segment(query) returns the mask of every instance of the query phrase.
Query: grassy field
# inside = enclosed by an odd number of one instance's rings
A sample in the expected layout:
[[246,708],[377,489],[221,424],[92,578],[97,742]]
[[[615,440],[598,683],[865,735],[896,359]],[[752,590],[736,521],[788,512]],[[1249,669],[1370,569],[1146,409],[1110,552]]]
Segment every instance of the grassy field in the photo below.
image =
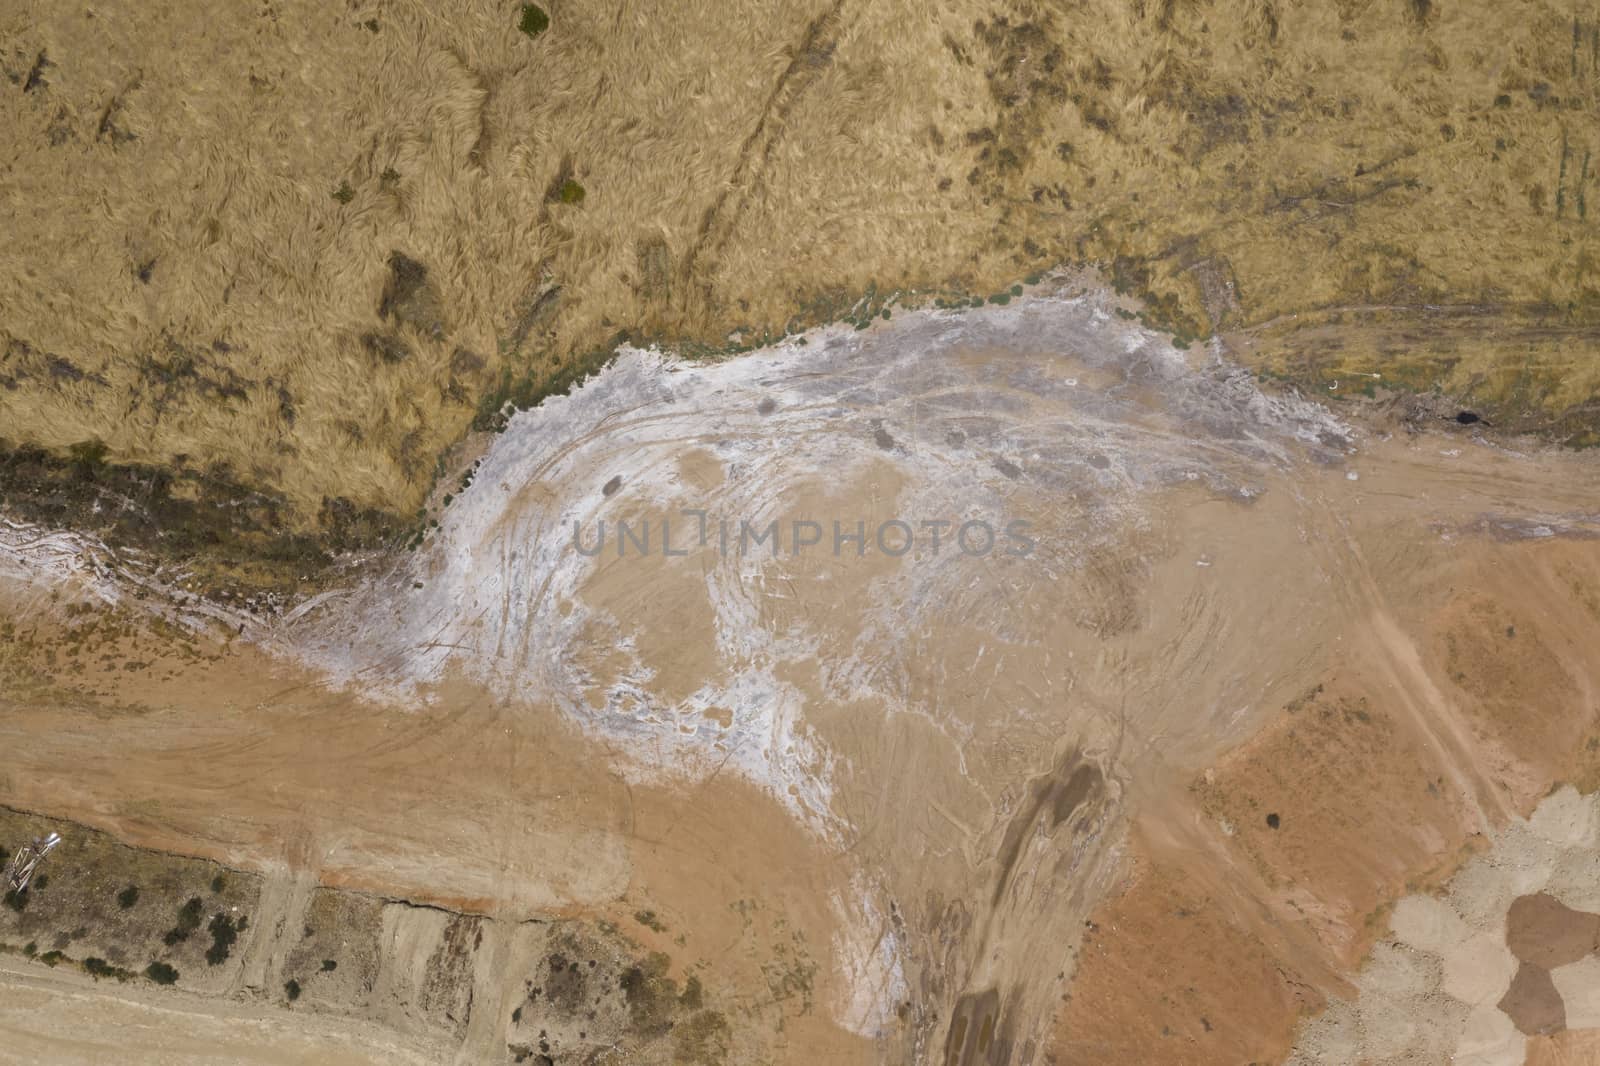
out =
[[1079,4],[748,0],[735,6],[637,1],[547,5],[548,25],[517,3],[269,0],[85,5],[31,1],[0,14],[0,225],[0,430],[5,501],[51,494],[63,519],[134,485],[174,522],[226,527],[211,542],[329,529],[370,540],[413,520],[446,449],[510,398],[526,402],[595,364],[620,336],[725,347],[841,314],[863,296],[916,289],[988,294],[1057,263],[1097,263],[1180,343],[1217,332],[1263,373],[1326,391],[1440,390],[1503,425],[1593,444],[1600,421],[1598,246],[1586,201],[1599,167],[1600,7],[1483,0],[1085,0]]

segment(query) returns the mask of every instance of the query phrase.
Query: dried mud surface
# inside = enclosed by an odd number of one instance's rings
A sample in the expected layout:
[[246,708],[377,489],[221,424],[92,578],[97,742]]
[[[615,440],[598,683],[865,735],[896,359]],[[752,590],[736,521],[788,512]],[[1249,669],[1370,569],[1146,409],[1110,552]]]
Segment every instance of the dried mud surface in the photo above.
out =
[[[965,1063],[1280,1062],[1355,1013],[1419,895],[1470,876],[1515,834],[1547,832],[1553,782],[1600,783],[1595,644],[1600,635],[1600,473],[1591,457],[1513,446],[1471,428],[1391,436],[1340,420],[1319,405],[1262,392],[1215,347],[1182,350],[1119,314],[1114,298],[1053,281],[1002,307],[897,315],[866,330],[835,327],[731,361],[692,364],[633,348],[578,391],[511,419],[431,532],[383,571],[276,615],[178,600],[81,536],[10,524],[0,531],[7,803],[95,827],[136,848],[217,862],[263,883],[255,911],[286,914],[282,935],[242,944],[241,983],[207,997],[20,963],[7,985],[43,980],[74,989],[58,1008],[108,994],[133,1015],[181,1002],[203,1028],[218,1011],[309,1012],[339,1038],[447,1048],[460,1060]],[[871,534],[839,551],[794,551],[791,518],[843,521],[1026,519],[1034,551],[888,550]],[[1528,1037],[1527,1054],[1574,1055],[1586,1000],[1568,917],[1536,899],[1518,906],[1517,945],[1561,992],[1565,1029]],[[1365,1025],[1389,1054],[1427,1055],[1459,1036],[1468,1012],[1421,993],[1372,1001],[1400,1021]],[[617,522],[680,521],[686,507],[707,510],[712,533],[675,554],[619,549]],[[781,527],[779,545],[722,551],[720,518]],[[1548,893],[1573,911],[1600,912],[1553,875],[1482,906]],[[271,1021],[261,1031],[261,1055],[307,1056]],[[73,872],[61,862],[29,915]]]

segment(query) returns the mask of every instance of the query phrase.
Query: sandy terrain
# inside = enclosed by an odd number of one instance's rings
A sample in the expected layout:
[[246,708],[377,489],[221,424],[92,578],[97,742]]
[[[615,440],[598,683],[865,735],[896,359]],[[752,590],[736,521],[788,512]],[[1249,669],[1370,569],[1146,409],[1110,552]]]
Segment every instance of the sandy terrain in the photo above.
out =
[[5,1003],[0,1009],[0,1063],[49,1063],[80,1065],[141,1062],[211,1064],[222,1062],[279,1066],[303,1063],[325,1063],[331,1066],[379,1066],[383,1064],[426,1064],[439,1062],[440,1048],[410,1046],[377,1027],[330,1022],[164,989],[109,988],[86,977],[40,973],[38,967],[0,959],[0,983]]
[[[1452,538],[1447,563],[1391,536],[1371,545],[1404,569],[1385,576],[1383,604],[1324,667],[1316,683],[1282,705],[1253,739],[1212,763],[1148,811],[1138,827],[1131,887],[1096,915],[1096,950],[1086,955],[1059,1031],[1084,1062],[1108,1050],[1187,1062],[1280,1061],[1294,1046],[1295,1016],[1351,997],[1345,976],[1373,949],[1381,960],[1391,907],[1401,897],[1436,887],[1518,817],[1531,812],[1555,781],[1577,780],[1592,790],[1600,749],[1594,705],[1595,559],[1589,542],[1549,537],[1498,543]],[[1426,1025],[1385,995],[1371,1009],[1399,1011],[1379,1053],[1432,1063],[1461,1032],[1447,1016]],[[1216,958],[1230,959],[1228,983],[1211,977]],[[1315,1046],[1303,1061],[1320,1062]]]
[[[154,628],[112,552],[95,570],[58,539],[14,527],[6,540],[6,798],[16,806],[83,820],[141,846],[209,856],[243,869],[518,921],[556,917],[622,926],[723,999],[740,1054],[797,1062],[1271,1062],[1290,1054],[1302,1016],[1357,995],[1357,972],[1395,900],[1443,880],[1562,781],[1600,782],[1593,648],[1600,633],[1600,470],[1588,455],[1523,452],[1470,430],[1385,439],[1297,399],[1268,396],[1211,350],[1180,348],[1118,315],[1113,299],[1050,284],[1002,308],[897,315],[864,331],[836,327],[741,359],[693,365],[634,349],[571,396],[518,416],[488,448],[432,533],[390,569],[275,623],[172,617]],[[919,540],[903,554],[875,532],[895,520],[1026,521],[1027,553]],[[479,1036],[509,1056],[520,1031],[503,1010]],[[795,519],[823,522],[822,551],[794,550]],[[653,523],[653,551],[615,539],[617,522]],[[1579,1036],[1557,1032],[1528,1047],[1571,1056]],[[738,551],[741,520],[783,539]],[[687,538],[686,508],[710,514],[707,542]],[[867,537],[833,552],[833,520]],[[503,1006],[522,975],[494,969]],[[717,519],[736,524],[725,552]]]
[[[949,3],[548,4],[543,27],[517,3],[384,0],[77,5],[21,0],[0,19],[0,826],[67,825],[46,886],[0,911],[0,1057],[23,1061],[1000,1064],[1447,1062],[1562,1064],[1600,1059],[1592,792],[1600,785],[1600,462],[1549,443],[1596,444],[1600,363],[1587,188],[1597,180],[1600,15],[1555,3],[1238,0]],[[156,961],[184,971],[173,989],[138,975]],[[239,940],[212,963],[202,933]],[[146,909],[115,902],[138,876]]]
[[1600,939],[1600,884],[1594,877],[1600,858],[1596,799],[1567,787],[1543,800],[1527,821],[1516,820],[1495,834],[1484,850],[1435,893],[1405,896],[1394,908],[1387,931],[1356,978],[1358,993],[1303,1028],[1290,1064],[1452,1062],[1468,1066],[1511,1066],[1592,1061],[1600,1034]]

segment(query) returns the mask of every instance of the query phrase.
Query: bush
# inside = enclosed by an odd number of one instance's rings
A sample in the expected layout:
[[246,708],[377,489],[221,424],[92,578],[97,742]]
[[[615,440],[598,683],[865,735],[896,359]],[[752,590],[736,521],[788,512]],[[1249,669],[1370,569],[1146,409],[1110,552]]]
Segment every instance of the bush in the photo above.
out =
[[292,1002],[298,999],[301,991],[299,983],[295,979],[290,979],[284,986],[286,996],[288,1001]]
[[82,962],[83,968],[97,980],[102,977],[114,977],[120,982],[127,980],[134,975],[128,970],[109,964],[106,960],[96,957],[89,957]]
[[177,924],[164,935],[164,941],[169,947],[187,939],[199,927],[203,909],[202,901],[198,898],[190,898],[179,911]]
[[116,898],[119,906],[124,910],[132,908],[136,903],[139,897],[139,890],[137,886],[130,884],[118,893]]
[[211,880],[210,886],[212,894],[219,894],[225,889],[226,881],[223,875],[219,874]]
[[153,961],[145,971],[145,976],[152,981],[161,985],[170,985],[175,984],[179,976],[178,971],[170,965],[159,961]]
[[584,200],[586,192],[582,185],[575,180],[569,178],[560,185],[558,196],[561,203],[568,204],[578,204]]
[[28,902],[28,891],[19,892],[12,890],[5,894],[3,901],[6,906],[18,913],[24,912]]
[[535,4],[524,4],[521,9],[518,27],[524,34],[530,37],[536,37],[549,27],[549,15]]
[[212,918],[208,928],[213,940],[212,946],[206,952],[207,964],[214,966],[219,965],[228,958],[232,946],[237,938],[237,930],[233,919],[226,915],[219,913]]
[[330,972],[336,970],[337,966],[337,961],[330,959],[322,960],[321,967],[322,972]]

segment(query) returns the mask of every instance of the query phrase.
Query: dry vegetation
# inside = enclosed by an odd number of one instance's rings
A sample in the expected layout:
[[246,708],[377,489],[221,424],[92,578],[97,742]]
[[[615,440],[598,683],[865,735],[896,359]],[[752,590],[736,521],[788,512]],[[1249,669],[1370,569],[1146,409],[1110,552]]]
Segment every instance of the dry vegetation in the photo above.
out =
[[12,847],[54,829],[63,831],[64,841],[25,892],[7,891],[0,909],[0,953],[25,956],[52,966],[78,967],[95,977],[125,982],[139,978],[213,992],[224,990],[237,964],[236,943],[249,927],[261,886],[261,878],[207,862],[127,847],[103,833],[0,807],[0,834]]
[[368,542],[413,519],[448,447],[509,399],[525,402],[597,362],[620,335],[713,345],[744,343],[910,289],[985,295],[1058,262],[1098,262],[1181,342],[1218,331],[1261,370],[1340,395],[1389,384],[1448,393],[1508,424],[1587,444],[1596,437],[1596,244],[1587,218],[1600,64],[1600,10],[1551,4],[1401,0],[1090,0],[1067,7],[1027,2],[921,5],[815,0],[727,5],[635,2],[550,6],[547,29],[515,3],[266,0],[148,5],[31,2],[0,15],[0,221],[0,420],[7,504],[50,496],[62,521],[109,497],[153,509],[161,527],[202,527],[199,543],[256,551],[279,530],[323,529]]

